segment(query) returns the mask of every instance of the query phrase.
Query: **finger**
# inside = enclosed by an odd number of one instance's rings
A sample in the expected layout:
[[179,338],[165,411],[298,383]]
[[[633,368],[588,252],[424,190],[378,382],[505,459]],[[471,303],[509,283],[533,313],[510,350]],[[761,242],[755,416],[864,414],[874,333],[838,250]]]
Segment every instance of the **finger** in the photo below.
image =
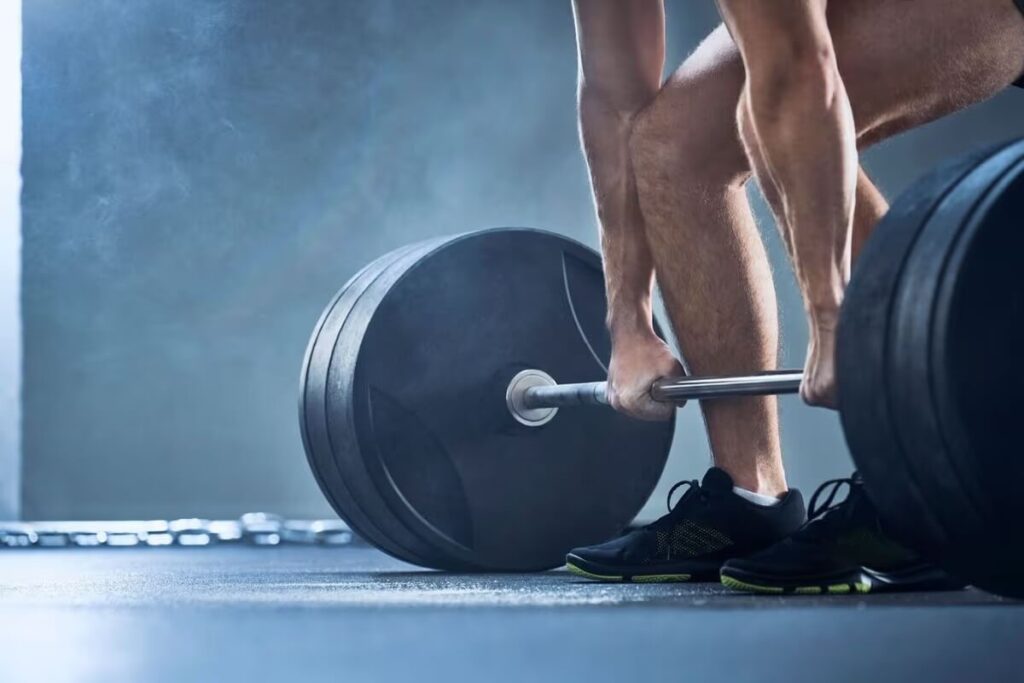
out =
[[646,415],[648,408],[644,401],[637,394],[633,393],[634,394],[622,396],[622,412],[636,419],[648,419]]
[[648,404],[645,409],[645,413],[650,416],[652,421],[667,421],[673,418],[676,411],[674,406],[666,403],[656,401],[649,399]]
[[641,420],[655,422],[663,422],[672,418],[674,411],[674,407],[658,402],[654,401],[645,393],[643,394],[631,397],[633,400],[627,404],[627,411],[629,415]]
[[671,413],[645,412],[634,416],[638,419],[648,422],[666,422],[673,418]]

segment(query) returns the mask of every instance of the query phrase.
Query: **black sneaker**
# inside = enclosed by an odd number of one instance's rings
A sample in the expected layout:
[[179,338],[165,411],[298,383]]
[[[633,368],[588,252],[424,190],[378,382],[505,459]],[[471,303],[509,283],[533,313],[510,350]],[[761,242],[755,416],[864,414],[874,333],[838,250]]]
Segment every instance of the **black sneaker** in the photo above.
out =
[[[713,467],[705,475],[702,483],[687,481],[677,483],[668,494],[669,513],[651,524],[599,545],[574,549],[567,555],[566,566],[570,572],[593,580],[619,582],[718,581],[720,568],[725,560],[765,548],[794,532],[805,521],[805,509],[799,490],[789,490],[775,506],[761,506],[748,501],[733,492],[733,483],[728,473]],[[673,507],[671,502],[673,493],[684,484],[689,489]]]
[[[725,586],[741,591],[780,594],[863,593],[882,590],[950,590],[963,588],[964,584],[889,537],[882,527],[879,515],[864,491],[861,479],[855,474],[852,478],[830,480],[821,485],[811,498],[808,523],[790,537],[757,554],[729,560],[721,569],[721,581]],[[843,502],[834,503],[836,496],[845,484],[850,491]],[[825,496],[821,505],[817,505],[819,496]]]

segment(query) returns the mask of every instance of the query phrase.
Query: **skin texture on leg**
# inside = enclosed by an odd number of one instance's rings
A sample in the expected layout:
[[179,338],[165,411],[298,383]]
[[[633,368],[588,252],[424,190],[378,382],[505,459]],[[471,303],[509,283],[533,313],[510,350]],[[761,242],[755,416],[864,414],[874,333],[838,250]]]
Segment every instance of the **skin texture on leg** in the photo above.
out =
[[608,324],[613,344],[609,375],[609,398],[613,407],[644,419],[673,420],[675,407],[654,402],[648,393],[652,382],[662,376],[680,374],[683,370],[669,348],[654,334],[652,319],[653,262],[640,212],[628,143],[637,114],[653,100],[660,87],[664,62],[664,9],[660,0],[575,0],[574,7],[579,55],[579,84],[578,97],[581,138],[588,165],[599,224],[609,306]]
[[853,233],[851,244],[851,262],[855,264],[867,239],[889,208],[888,202],[861,167],[858,173],[854,212]]
[[[743,182],[748,174],[742,147],[738,145],[734,113],[743,71],[740,61],[728,58],[734,51],[726,33],[719,31],[701,45],[676,72],[636,123],[631,145],[642,209],[661,290],[681,348],[692,374],[743,374],[777,366],[778,326],[775,297],[768,260],[751,212]],[[772,396],[708,401],[701,403],[715,464],[728,472],[739,486],[771,496],[785,491],[776,401]]]
[[[641,205],[658,279],[685,357],[694,373],[746,372],[775,366],[777,325],[770,272],[742,189],[751,171],[734,115],[746,78],[739,51],[723,26],[713,32],[673,75],[634,125],[631,147]],[[1012,83],[1024,65],[1024,22],[1010,0],[912,0],[832,0],[828,16],[839,65],[852,104],[859,145],[865,146],[988,98]],[[769,493],[783,485],[773,398],[702,402],[716,464],[727,470],[742,487]],[[852,249],[855,255],[888,206],[862,170],[858,175]]]

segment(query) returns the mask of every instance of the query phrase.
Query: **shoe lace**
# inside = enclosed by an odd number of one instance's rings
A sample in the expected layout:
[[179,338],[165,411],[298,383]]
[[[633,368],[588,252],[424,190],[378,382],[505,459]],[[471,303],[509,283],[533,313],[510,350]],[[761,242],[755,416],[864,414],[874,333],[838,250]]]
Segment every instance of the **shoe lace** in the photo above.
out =
[[[692,493],[696,493],[700,500],[706,500],[706,494],[701,489],[699,482],[696,480],[683,480],[673,485],[668,492],[666,500],[667,508],[669,514],[673,513]],[[680,499],[673,505],[672,500],[673,496],[677,490],[684,486],[688,487],[686,491]]]
[[[833,479],[823,482],[812,495],[809,502],[807,527],[815,526],[822,530],[826,527],[832,527],[846,520],[852,511],[861,483],[860,477],[856,473],[850,477]],[[846,496],[841,499],[836,500],[845,485],[847,490]]]
[[[688,501],[699,501],[703,503],[707,501],[708,497],[706,492],[702,490],[698,480],[684,480],[678,482],[671,487],[666,498],[667,514],[649,524],[644,528],[653,529],[659,527],[669,520],[674,520],[688,505]],[[685,486],[687,491],[673,504],[673,497],[678,490]]]
[[[845,484],[851,492],[855,481],[853,477],[848,477],[829,480],[821,484],[812,495],[808,507],[808,518],[813,519],[845,504],[849,499],[849,490],[846,498],[839,501],[835,500],[839,492]],[[824,500],[819,503],[819,498],[827,493]]]

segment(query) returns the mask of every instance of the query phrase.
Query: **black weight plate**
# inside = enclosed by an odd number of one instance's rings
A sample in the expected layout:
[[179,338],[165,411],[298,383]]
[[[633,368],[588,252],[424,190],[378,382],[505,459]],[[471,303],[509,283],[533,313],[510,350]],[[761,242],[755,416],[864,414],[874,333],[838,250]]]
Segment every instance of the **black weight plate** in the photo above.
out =
[[1001,153],[984,160],[956,183],[937,206],[922,227],[913,248],[905,260],[892,297],[889,323],[887,388],[891,412],[908,468],[928,499],[943,499],[944,505],[930,507],[934,518],[939,519],[946,532],[947,542],[981,526],[983,499],[974,489],[972,477],[965,477],[953,467],[938,425],[938,417],[931,397],[933,330],[932,320],[939,285],[946,277],[947,254],[966,228],[978,204],[1006,170],[1005,154]]
[[673,424],[634,421],[605,408],[562,409],[552,422],[540,428],[521,427],[509,417],[504,392],[512,373],[527,366],[543,370],[560,382],[592,381],[604,377],[610,346],[604,326],[605,302],[600,260],[593,251],[565,238],[536,230],[500,229],[455,237],[414,258],[397,260],[365,290],[341,330],[328,378],[328,421],[337,460],[362,508],[379,499],[416,535],[441,553],[441,561],[424,560],[426,566],[496,570],[537,570],[560,565],[568,548],[611,538],[633,519],[659,480],[671,443]]
[[924,552],[973,584],[1001,593],[1022,595],[1019,577],[1024,573],[1024,541],[1016,523],[1024,509],[1013,488],[1021,471],[1015,423],[1009,416],[1019,403],[1010,394],[1022,381],[1015,357],[1021,345],[1021,287],[1016,280],[1014,254],[1020,254],[1024,144],[1018,143],[967,158],[921,181],[896,202],[863,253],[844,303],[838,350],[840,398],[844,428],[858,467],[864,472],[867,488],[889,525]]
[[[933,385],[963,361],[959,358],[937,363],[933,353],[947,334],[958,332],[935,327],[935,317],[941,310],[940,293],[943,286],[955,282],[958,275],[949,258],[959,245],[972,242],[981,227],[987,225],[988,205],[1001,193],[1000,188],[1008,172],[1021,161],[1020,149],[1012,146],[993,153],[961,179],[930,216],[905,263],[892,302],[888,348],[890,406],[908,468],[926,495],[930,510],[946,531],[946,544],[940,549],[943,561],[967,555],[977,556],[983,536],[999,521],[993,507],[994,498],[980,485],[979,476],[982,466],[971,447],[965,457],[958,457],[948,438],[948,429],[958,419],[955,411],[944,410],[935,399]],[[990,362],[1004,362],[989,355]],[[996,374],[989,368],[989,381]],[[976,552],[966,550],[972,543]]]
[[[392,512],[360,453],[360,446],[352,408],[353,362],[361,347],[365,333],[366,312],[374,310],[379,300],[379,293],[388,291],[400,274],[430,251],[452,238],[439,238],[402,251],[388,262],[372,281],[367,281],[340,325],[320,335],[330,347],[330,362],[316,369],[325,388],[323,396],[327,438],[333,462],[351,497],[349,504],[364,512],[389,540],[415,553],[414,563],[424,566],[454,569],[470,569],[474,567],[438,553],[437,549],[427,543]],[[432,481],[438,476],[425,463],[420,472]]]
[[[339,469],[327,430],[326,381],[338,334],[353,307],[365,290],[391,263],[412,251],[424,248],[429,242],[402,247],[386,254],[365,267],[345,284],[323,312],[310,339],[303,363],[300,382],[299,419],[302,438],[309,465],[322,492],[335,510],[359,535],[384,551],[407,562],[421,564],[425,561],[417,551],[429,554],[430,550],[402,529],[390,536],[378,528],[379,520],[372,519],[357,505],[350,492],[346,478]],[[400,541],[407,541],[409,547],[403,546]]]
[[888,528],[904,541],[932,555],[947,542],[946,533],[929,508],[928,497],[906,462],[890,407],[891,400],[887,390],[890,374],[887,357],[892,303],[903,266],[923,227],[941,202],[963,177],[983,159],[979,156],[946,164],[918,181],[897,199],[866,243],[855,265],[849,286],[845,292],[838,331],[836,357],[840,415],[844,433],[857,468],[863,474],[867,491],[885,519]]
[[[410,245],[384,255],[363,268],[343,286],[324,310],[311,336],[304,359],[300,379],[299,412],[300,430],[308,463],[321,490],[334,509],[360,536],[391,554],[409,560],[409,553],[397,547],[377,530],[375,526],[353,503],[344,481],[338,473],[326,433],[325,385],[326,371],[333,348],[333,337],[367,284],[380,274],[397,255],[412,248]],[[324,327],[331,339],[325,343]]]
[[1024,248],[1024,143],[1020,141],[997,154],[991,161],[1005,169],[977,205],[948,251],[935,302],[932,327],[934,340],[931,356],[932,396],[951,467],[956,471],[982,517],[980,526],[970,529],[947,550],[945,561],[979,587],[1006,595],[1024,598],[1024,497],[1019,494],[1019,483],[1024,475],[1024,449],[1019,421],[1020,387],[1024,386],[1024,366],[1018,360],[1024,345],[1024,289],[1019,262]]

